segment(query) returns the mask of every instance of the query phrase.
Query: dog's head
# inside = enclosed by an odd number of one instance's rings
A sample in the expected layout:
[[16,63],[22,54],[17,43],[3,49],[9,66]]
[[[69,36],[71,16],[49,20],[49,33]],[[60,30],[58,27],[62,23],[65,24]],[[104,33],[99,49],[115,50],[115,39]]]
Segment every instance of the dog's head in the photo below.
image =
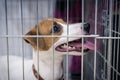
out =
[[[68,50],[69,53],[73,53],[73,54],[77,52],[77,53],[82,51],[82,41],[81,37],[68,37],[67,39],[67,35],[71,36],[74,35],[84,35],[88,33],[89,33],[90,27],[91,26],[87,23],[81,23],[71,24],[67,25],[62,19],[58,19],[54,18],[54,22],[53,23],[53,19],[46,19],[42,21],[36,25],[30,30],[28,32],[24,38],[24,39],[27,43],[31,44],[31,45],[34,49],[35,50],[39,49],[41,51],[45,51],[54,50],[55,52],[60,53],[66,54]],[[85,43],[85,40],[83,45],[84,47],[84,52],[85,52],[91,49],[92,51],[94,48],[93,44],[90,43],[86,41]],[[36,37],[33,36],[37,36],[35,35],[42,36],[40,37]],[[34,37],[28,37],[30,36],[29,35],[34,35],[32,36]],[[45,37],[45,36],[49,36],[49,37]],[[68,41],[68,45],[67,47],[67,43]],[[84,27],[81,26],[84,25]],[[50,37],[51,35],[53,37]]]

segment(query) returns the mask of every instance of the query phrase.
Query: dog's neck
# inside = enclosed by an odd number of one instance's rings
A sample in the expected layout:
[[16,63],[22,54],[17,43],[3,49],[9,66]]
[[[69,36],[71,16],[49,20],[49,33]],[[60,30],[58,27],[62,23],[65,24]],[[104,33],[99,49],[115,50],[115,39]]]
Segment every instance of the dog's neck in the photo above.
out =
[[[36,69],[38,70],[38,66],[39,68],[39,73],[43,79],[47,80],[51,79],[52,80],[53,74],[52,76],[53,70],[54,72],[54,77],[55,79],[53,80],[55,80],[61,77],[62,75],[62,65],[63,57],[62,56],[55,53],[53,58],[53,51],[51,50],[47,51],[33,51],[33,63],[34,61],[33,65],[34,64]],[[54,65],[54,71],[53,69],[53,64]],[[39,62],[39,66],[38,64]]]
[[[34,61],[34,63],[35,65],[38,64],[38,62],[43,62],[47,64],[48,63],[49,64],[49,62],[53,62],[54,59],[54,63],[61,63],[63,59],[63,56],[60,54],[58,52],[56,53],[54,50],[54,54],[52,50],[49,50],[49,51],[35,51],[33,50],[33,61]],[[57,53],[58,53],[58,54]],[[38,61],[39,60],[39,61]],[[51,65],[51,64],[50,64]]]

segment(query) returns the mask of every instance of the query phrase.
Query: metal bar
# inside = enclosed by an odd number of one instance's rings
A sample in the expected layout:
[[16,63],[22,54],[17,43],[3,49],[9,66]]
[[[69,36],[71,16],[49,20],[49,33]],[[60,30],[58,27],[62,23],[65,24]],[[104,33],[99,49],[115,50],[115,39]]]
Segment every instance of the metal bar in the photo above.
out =
[[[103,73],[104,77],[103,75],[103,80],[107,79],[106,78],[106,66],[107,66],[105,62],[104,61],[104,66],[103,71],[104,69]],[[104,51],[105,49],[104,56],[106,60],[107,58],[107,40],[105,40],[105,46]]]
[[[36,30],[37,28],[36,32],[37,31],[36,35],[37,33],[36,37],[37,35],[37,70],[39,73],[39,36],[38,38],[39,34],[39,31],[38,33],[39,27],[38,25],[37,26]],[[37,19],[36,17],[37,24],[38,24],[38,21],[39,21],[38,18],[38,13],[39,7],[38,9],[39,0],[37,0],[36,3],[36,11],[37,9],[36,13]]]
[[[22,65],[23,71],[23,80],[24,80],[24,44],[22,40],[22,59],[23,67]],[[22,31],[22,35],[23,33],[23,29],[24,31],[23,26],[23,9],[22,0],[21,1],[21,6],[20,4],[21,8],[21,19]]]
[[[103,75],[103,80],[107,79],[106,78],[106,66],[107,66],[105,62],[104,63],[103,73],[104,77]],[[106,60],[107,58],[107,41],[106,39],[104,44],[105,44],[104,52],[105,50],[104,55]],[[106,5],[107,5],[106,9],[107,9],[106,15],[108,15],[108,10],[109,6],[108,8],[109,2],[108,0],[105,0]],[[109,26],[108,25],[108,21],[106,19],[106,21],[105,24],[106,22],[105,27]],[[104,31],[105,31],[105,30],[104,29]]]
[[[105,62],[104,63],[103,73],[104,77],[103,75],[103,80],[107,79],[106,78],[106,66],[107,66]],[[105,59],[107,59],[107,40],[105,40],[105,45],[104,52],[105,50],[104,55]]]
[[[56,36],[58,35],[51,36],[47,35],[41,36],[40,35],[37,37],[65,37],[78,38],[76,37],[80,38],[78,37],[83,38],[81,37],[88,38],[93,37],[94,39],[94,37],[98,39],[120,39],[120,37],[97,37],[100,35],[74,35],[70,36],[72,35],[64,36]],[[29,36],[21,35],[16,36],[18,35],[1,35],[0,38],[6,38],[7,37],[12,38],[25,37],[36,37],[38,36],[33,36],[31,35],[32,36],[27,35]]]
[[[113,13],[113,0],[110,0],[109,11],[109,28],[111,31],[112,27],[112,23],[113,24],[112,20],[113,18],[112,19]],[[108,61],[110,65],[111,63],[112,50],[111,52],[112,48],[111,50],[112,46],[111,48],[112,44],[112,43],[111,39],[109,38],[108,45]],[[111,67],[110,69],[109,65],[107,65],[107,80],[110,80],[111,78]],[[111,32],[109,32],[109,37],[110,37],[112,36]]]
[[[7,67],[8,75],[7,73],[8,77],[8,80],[10,80],[10,76],[9,67],[9,46],[8,37],[6,37],[7,49]],[[6,22],[6,33],[8,36],[8,22],[7,9],[7,0],[5,0],[5,10]]]
[[[107,47],[107,41],[105,39],[104,43],[105,41],[104,46],[105,44],[104,51],[104,56],[106,59],[107,54],[107,50],[106,45]],[[103,80],[105,80],[105,75],[106,67],[106,63],[104,61],[103,73],[104,77],[103,75]]]
[[[50,3],[49,5],[50,1],[51,0],[48,0],[48,5],[47,3],[48,7],[48,13],[47,14],[49,18],[50,16],[49,17],[50,12],[50,8],[49,10],[50,6]],[[43,19],[43,16],[42,17]]]
[[82,80],[84,79],[84,75],[83,70],[84,72],[83,68],[84,66],[83,67],[84,63],[83,64],[84,60],[84,54],[83,56],[84,52],[84,38],[82,36],[82,56],[81,54],[82,58],[81,69],[81,80]]
[[[54,46],[52,46],[53,50],[52,54],[53,52],[52,57],[52,62],[53,66],[52,64],[53,74],[52,72],[53,76],[53,80],[54,80]],[[53,26],[54,25],[54,10],[52,13],[52,24]],[[54,32],[53,27],[52,25],[52,32],[52,36],[54,36]],[[54,44],[54,37],[52,37],[52,44]],[[52,5],[50,6],[54,5],[54,0],[52,0]],[[54,8],[53,6],[52,8]]]
[[50,35],[37,35],[39,36],[33,35],[0,35],[0,38],[11,37],[16,37],[14,38],[23,37],[74,37],[72,38],[77,37],[98,37],[100,35],[94,35],[90,34],[92,35],[67,35],[63,36],[59,35],[52,35],[54,36]]
[[[11,18],[12,17],[8,18],[8,20],[21,20],[21,18]],[[26,18],[27,17],[23,18],[23,20],[35,20],[36,18]],[[39,16],[39,18],[38,18],[39,21],[40,19],[45,19],[47,17],[43,16],[41,17],[41,15]],[[0,17],[0,20],[6,20],[3,18]],[[49,16],[50,18],[51,16]],[[49,13],[49,14],[51,14]],[[10,2],[10,1],[9,1]],[[42,3],[41,4],[42,4]],[[49,4],[50,5],[50,4]],[[42,6],[42,5],[41,6]],[[40,9],[39,9],[40,10]]]
[[[120,40],[118,38],[117,50],[117,58],[116,69],[118,72],[119,63],[119,59],[120,51],[119,47],[120,43]],[[119,5],[119,9],[118,7],[119,11],[119,17],[118,28],[118,32],[120,32],[120,3]],[[116,80],[118,80],[118,75],[116,75]],[[120,35],[116,36],[119,37],[119,36]]]
[[[94,80],[96,80],[96,56],[97,48],[96,43],[97,45],[97,39],[95,37],[94,42],[95,40],[95,44],[94,57]],[[96,0],[95,7],[95,34],[97,34],[97,16],[98,4],[98,0]]]
[[[115,67],[115,58],[116,60],[115,56],[116,54],[115,53],[116,49],[115,51],[116,47],[116,39],[114,39],[114,46],[113,51],[114,49],[113,56],[113,67]],[[115,26],[115,31],[117,31],[117,16],[118,15],[114,14],[115,20],[115,24],[114,22]],[[114,4],[112,4],[116,7],[114,8],[115,10],[113,11],[117,12],[117,0],[116,0]],[[112,80],[116,79],[114,78],[114,74],[115,72],[113,70],[112,76]],[[114,33],[113,37],[116,37],[116,34]]]
[[[52,54],[52,60],[53,64],[52,62],[53,66],[52,64],[53,71],[52,75],[53,73],[53,80],[54,80],[54,46],[52,46],[53,49]],[[52,43],[53,45],[54,43],[54,37],[52,37]],[[53,30],[53,26],[52,29],[52,36],[54,35]],[[52,26],[54,22],[54,17],[53,19],[52,22],[53,20]]]
[[98,39],[120,39],[120,37],[95,37]]
[[[68,72],[69,68],[68,70],[69,65],[67,64],[69,64],[68,57],[69,59],[68,55],[69,55],[68,49],[68,45],[69,37],[67,37],[67,49],[66,62],[66,80],[69,80],[69,70]],[[69,0],[67,0],[67,35],[69,35]]]
[[[82,54],[81,59],[82,57],[81,68],[81,80],[83,80],[84,75],[83,70],[84,65],[83,67],[84,64],[83,63],[84,58],[83,54],[84,52],[84,48],[83,44],[84,42],[84,38],[82,36]],[[84,0],[82,0],[82,22],[83,24],[85,20],[84,19]],[[81,26],[84,27],[84,25]],[[83,29],[83,28],[82,27],[82,29]]]

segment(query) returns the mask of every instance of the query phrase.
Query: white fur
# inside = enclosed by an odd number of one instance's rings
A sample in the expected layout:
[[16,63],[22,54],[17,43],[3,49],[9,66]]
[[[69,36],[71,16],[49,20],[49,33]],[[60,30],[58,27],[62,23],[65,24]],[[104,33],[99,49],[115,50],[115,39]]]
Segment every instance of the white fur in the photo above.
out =
[[[31,60],[25,59],[24,62],[24,70],[25,80],[36,80],[35,76],[34,75],[32,69],[32,65],[34,64],[37,71],[38,67],[38,62],[39,64],[39,73],[41,77],[45,80],[53,80],[53,50],[54,50],[54,76],[54,80],[58,80],[62,75],[62,68],[61,63],[63,60],[62,55],[67,54],[67,52],[59,52],[55,50],[56,49],[52,49],[54,45],[54,48],[59,45],[63,43],[67,42],[67,38],[63,37],[62,37],[47,51],[41,51],[37,52],[33,50],[33,60]],[[23,76],[22,62],[22,58],[21,58],[14,56],[9,56],[9,62],[10,62],[9,64],[10,80],[22,80]],[[7,67],[7,57],[5,56],[0,58],[0,80],[7,80],[8,76],[7,77],[8,72]],[[82,23],[78,23],[76,24],[70,24],[68,28],[69,30],[69,35],[82,35],[86,33],[81,30]],[[60,23],[63,27],[63,32],[61,36],[67,36],[67,25]],[[78,55],[81,53],[75,52],[69,52],[69,54],[78,54]],[[70,41],[77,39],[78,39],[78,37],[76,38],[69,38],[69,42]],[[39,56],[39,60],[38,58]]]
[[[22,62],[22,58],[15,56],[9,56],[9,68],[10,80],[23,80],[23,70],[22,66],[23,66]],[[1,57],[0,58],[0,80],[8,80],[8,73],[7,60],[7,56],[3,56]],[[24,68],[25,76],[25,80],[35,80],[35,78],[32,71],[32,67],[31,67],[33,63],[33,62],[34,61],[25,59],[24,62]]]
[[[48,51],[40,51],[39,54],[40,52],[39,57],[39,72],[42,77],[46,80],[53,80],[53,53],[52,55],[53,51],[51,49]],[[57,54],[55,52],[54,59],[54,80],[58,80],[62,75],[62,69],[61,66],[62,68],[61,64],[62,60],[63,60],[63,57],[59,55],[55,55]],[[38,69],[37,65],[38,67],[38,52],[34,51],[34,52],[33,56],[34,54],[33,58],[36,69]]]

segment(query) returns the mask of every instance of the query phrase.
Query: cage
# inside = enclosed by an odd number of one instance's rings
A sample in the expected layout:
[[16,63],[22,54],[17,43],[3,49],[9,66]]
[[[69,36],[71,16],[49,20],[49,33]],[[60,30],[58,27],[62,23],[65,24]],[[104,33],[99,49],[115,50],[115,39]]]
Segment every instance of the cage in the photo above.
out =
[[[68,24],[82,22],[80,23],[85,23],[85,22],[89,23],[91,27],[90,30],[90,35],[84,35],[80,37],[82,37],[82,41],[87,38],[87,40],[94,42],[94,47],[95,45],[94,51],[90,51],[85,55],[78,56],[74,55],[73,56],[69,55],[69,51],[68,54],[64,56],[64,64],[63,62],[64,68],[64,80],[120,80],[120,49],[120,0],[0,0],[0,26],[1,24],[0,31],[0,55],[1,57],[6,55],[7,57],[5,62],[7,67],[5,67],[7,70],[7,80],[14,80],[10,77],[12,76],[11,72],[10,67],[12,62],[9,61],[9,56],[11,55],[20,56],[21,58],[21,66],[19,66],[21,69],[22,73],[18,73],[18,75],[21,75],[23,80],[27,80],[25,75],[25,66],[26,66],[24,62],[26,58],[28,59],[32,59],[33,52],[32,47],[31,47],[23,41],[23,38],[26,33],[30,28],[44,19],[49,18],[51,17],[54,22],[54,18],[60,18],[66,21],[68,28],[70,28]],[[54,49],[52,53],[53,58],[52,60],[53,64],[51,64],[53,70],[52,75],[53,73],[53,80],[54,80]],[[68,41],[69,37],[70,39],[69,33],[66,37]],[[74,35],[70,37],[78,37],[80,36],[74,36]],[[52,35],[52,39],[56,36]],[[78,67],[74,69],[73,68],[74,66]],[[82,49],[82,53],[84,53],[83,48]],[[1,76],[2,75],[2,71],[0,71]],[[50,37],[48,36],[41,36],[44,37]],[[0,67],[2,63],[0,61]],[[5,80],[3,79],[0,78],[0,80]],[[33,37],[32,35],[28,37]],[[41,37],[39,36],[37,35],[37,37]],[[68,48],[68,44],[67,42],[67,46]]]

